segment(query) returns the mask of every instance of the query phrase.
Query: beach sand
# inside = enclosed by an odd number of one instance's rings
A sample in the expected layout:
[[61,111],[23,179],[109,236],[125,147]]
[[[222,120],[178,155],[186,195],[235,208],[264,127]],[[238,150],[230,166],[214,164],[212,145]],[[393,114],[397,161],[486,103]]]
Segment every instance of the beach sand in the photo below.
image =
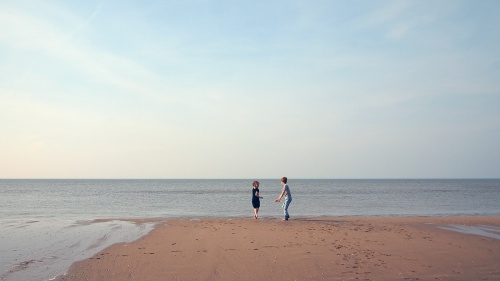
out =
[[416,218],[303,218],[284,222],[274,219],[202,219],[198,220],[180,219],[166,219],[147,235],[132,243],[113,245],[91,258],[75,263],[66,275],[57,280],[284,280],[500,280],[500,217],[420,217]]

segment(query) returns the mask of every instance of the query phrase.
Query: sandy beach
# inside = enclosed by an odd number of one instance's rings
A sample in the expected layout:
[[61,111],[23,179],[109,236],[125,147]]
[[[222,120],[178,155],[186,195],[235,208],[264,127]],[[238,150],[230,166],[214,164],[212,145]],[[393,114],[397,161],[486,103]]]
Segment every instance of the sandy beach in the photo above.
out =
[[74,264],[66,275],[56,280],[323,280],[500,280],[500,217],[429,217],[407,218],[304,218],[284,222],[274,219],[202,219],[198,220],[182,219],[166,219],[147,235],[134,242],[126,244],[115,244],[92,257]]

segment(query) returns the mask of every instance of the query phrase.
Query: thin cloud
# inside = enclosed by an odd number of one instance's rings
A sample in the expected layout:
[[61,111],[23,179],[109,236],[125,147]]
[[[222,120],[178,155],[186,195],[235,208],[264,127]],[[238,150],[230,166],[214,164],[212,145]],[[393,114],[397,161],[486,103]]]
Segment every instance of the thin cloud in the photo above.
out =
[[64,34],[58,43],[57,41],[57,44],[61,44],[69,40],[90,25],[93,19],[101,12],[102,8],[104,2],[101,2],[87,20],[83,21],[72,30],[65,35]]

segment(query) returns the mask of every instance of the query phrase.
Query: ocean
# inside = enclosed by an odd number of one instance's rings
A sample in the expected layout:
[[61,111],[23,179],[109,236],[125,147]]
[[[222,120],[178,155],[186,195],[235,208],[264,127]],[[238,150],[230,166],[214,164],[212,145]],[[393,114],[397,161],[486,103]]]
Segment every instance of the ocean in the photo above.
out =
[[[251,192],[253,179],[177,179],[153,180],[61,179],[0,179],[0,253],[0,280],[49,280],[64,273],[73,262],[90,257],[110,245],[118,242],[129,243],[148,233],[154,226],[154,222],[136,223],[120,219],[141,218],[157,218],[158,220],[172,218],[196,219],[205,218],[252,218]],[[288,179],[293,198],[289,210],[291,218],[363,216],[500,216],[500,179],[352,179]],[[263,219],[277,219],[282,217],[281,204],[273,202],[279,195],[282,187],[279,179],[257,179],[260,183],[261,207],[258,215]],[[99,222],[92,222],[96,219],[104,219]]]

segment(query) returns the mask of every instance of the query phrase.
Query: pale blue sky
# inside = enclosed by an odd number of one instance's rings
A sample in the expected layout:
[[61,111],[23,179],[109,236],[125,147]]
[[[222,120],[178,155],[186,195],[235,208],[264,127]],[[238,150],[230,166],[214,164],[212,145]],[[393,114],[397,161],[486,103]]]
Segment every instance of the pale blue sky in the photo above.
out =
[[0,2],[0,178],[279,178],[286,175],[291,178],[500,178],[500,1],[136,1],[4,1]]

